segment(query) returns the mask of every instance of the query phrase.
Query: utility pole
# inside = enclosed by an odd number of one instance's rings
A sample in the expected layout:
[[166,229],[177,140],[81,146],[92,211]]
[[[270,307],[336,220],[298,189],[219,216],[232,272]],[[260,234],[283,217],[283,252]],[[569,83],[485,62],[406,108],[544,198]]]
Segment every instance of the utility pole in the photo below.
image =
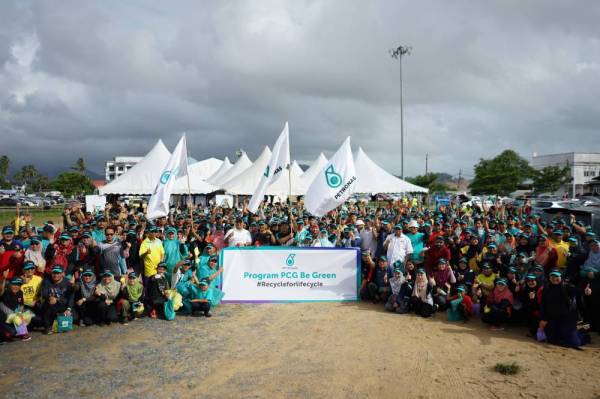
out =
[[402,56],[411,54],[412,47],[406,46],[398,46],[398,47],[389,51],[391,56],[396,59],[399,59],[400,83],[400,108],[401,136],[401,178],[404,179],[404,145],[403,122],[403,96],[402,73]]
[[462,169],[459,169],[458,180],[457,191],[461,191],[460,190],[462,179]]
[[428,175],[428,153],[426,153],[425,158],[425,175]]

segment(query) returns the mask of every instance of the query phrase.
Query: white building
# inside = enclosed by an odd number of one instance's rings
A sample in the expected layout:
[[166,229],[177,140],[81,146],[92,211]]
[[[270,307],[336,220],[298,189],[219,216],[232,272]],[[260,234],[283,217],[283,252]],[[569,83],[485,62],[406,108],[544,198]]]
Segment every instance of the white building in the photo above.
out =
[[566,185],[563,185],[556,194],[561,196],[565,194],[572,197],[574,191],[576,196],[585,193],[584,185],[595,177],[600,175],[600,153],[586,153],[572,152],[567,153],[542,155],[533,154],[531,165],[534,168],[540,170],[547,166],[570,166],[572,181]]
[[113,160],[105,162],[105,179],[109,182],[115,179],[123,174],[140,161],[143,157],[117,156]]

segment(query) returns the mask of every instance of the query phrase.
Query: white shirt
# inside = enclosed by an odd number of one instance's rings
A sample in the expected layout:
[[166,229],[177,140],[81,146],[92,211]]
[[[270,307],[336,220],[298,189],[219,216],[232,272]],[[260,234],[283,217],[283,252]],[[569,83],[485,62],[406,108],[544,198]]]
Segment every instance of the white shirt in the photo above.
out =
[[406,235],[402,234],[399,237],[394,234],[389,234],[384,243],[389,243],[387,249],[387,258],[390,266],[396,261],[399,260],[403,262],[408,254],[413,254],[413,249],[412,244],[410,240]]
[[245,229],[236,229],[234,228],[229,230],[225,236],[226,240],[228,237],[228,247],[234,247],[239,245],[237,244],[244,245],[252,245],[252,240],[251,235],[249,231]]

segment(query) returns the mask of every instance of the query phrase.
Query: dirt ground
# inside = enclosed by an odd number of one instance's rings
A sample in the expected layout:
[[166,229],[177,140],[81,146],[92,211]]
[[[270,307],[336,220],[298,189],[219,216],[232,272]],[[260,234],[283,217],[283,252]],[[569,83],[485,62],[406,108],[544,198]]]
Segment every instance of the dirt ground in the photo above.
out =
[[[525,337],[523,329],[515,328],[500,332],[489,331],[478,319],[467,324],[446,322],[442,313],[431,319],[385,313],[380,306],[362,303],[295,303],[291,304],[221,305],[210,319],[178,317],[174,322],[144,319],[124,325],[82,328],[70,333],[45,336],[35,332],[30,342],[15,342],[0,347],[0,397],[12,398],[91,397],[134,398],[240,398],[460,398],[600,398],[600,338],[594,333],[594,344],[580,351],[539,344]],[[504,376],[492,370],[496,362],[514,362],[523,369],[517,376]]]

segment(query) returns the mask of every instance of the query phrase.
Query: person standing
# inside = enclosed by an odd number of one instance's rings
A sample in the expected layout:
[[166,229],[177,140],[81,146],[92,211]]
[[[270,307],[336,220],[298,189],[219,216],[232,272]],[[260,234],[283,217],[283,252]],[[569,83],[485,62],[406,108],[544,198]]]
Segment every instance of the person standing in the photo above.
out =
[[239,217],[235,221],[235,226],[226,233],[224,239],[226,244],[230,247],[239,247],[248,246],[252,245],[252,238],[250,232],[244,228],[243,219]]
[[387,252],[387,259],[390,264],[394,264],[398,260],[403,263],[408,259],[410,259],[413,252],[412,244],[409,238],[405,235],[403,233],[401,224],[396,224],[393,235],[388,235],[384,243],[384,247]]
[[158,230],[157,228],[153,226],[148,231],[147,238],[143,240],[140,246],[139,253],[144,265],[144,276],[143,274],[144,285],[146,286],[149,279],[157,273],[157,267],[164,258],[164,249],[161,240],[156,237]]

